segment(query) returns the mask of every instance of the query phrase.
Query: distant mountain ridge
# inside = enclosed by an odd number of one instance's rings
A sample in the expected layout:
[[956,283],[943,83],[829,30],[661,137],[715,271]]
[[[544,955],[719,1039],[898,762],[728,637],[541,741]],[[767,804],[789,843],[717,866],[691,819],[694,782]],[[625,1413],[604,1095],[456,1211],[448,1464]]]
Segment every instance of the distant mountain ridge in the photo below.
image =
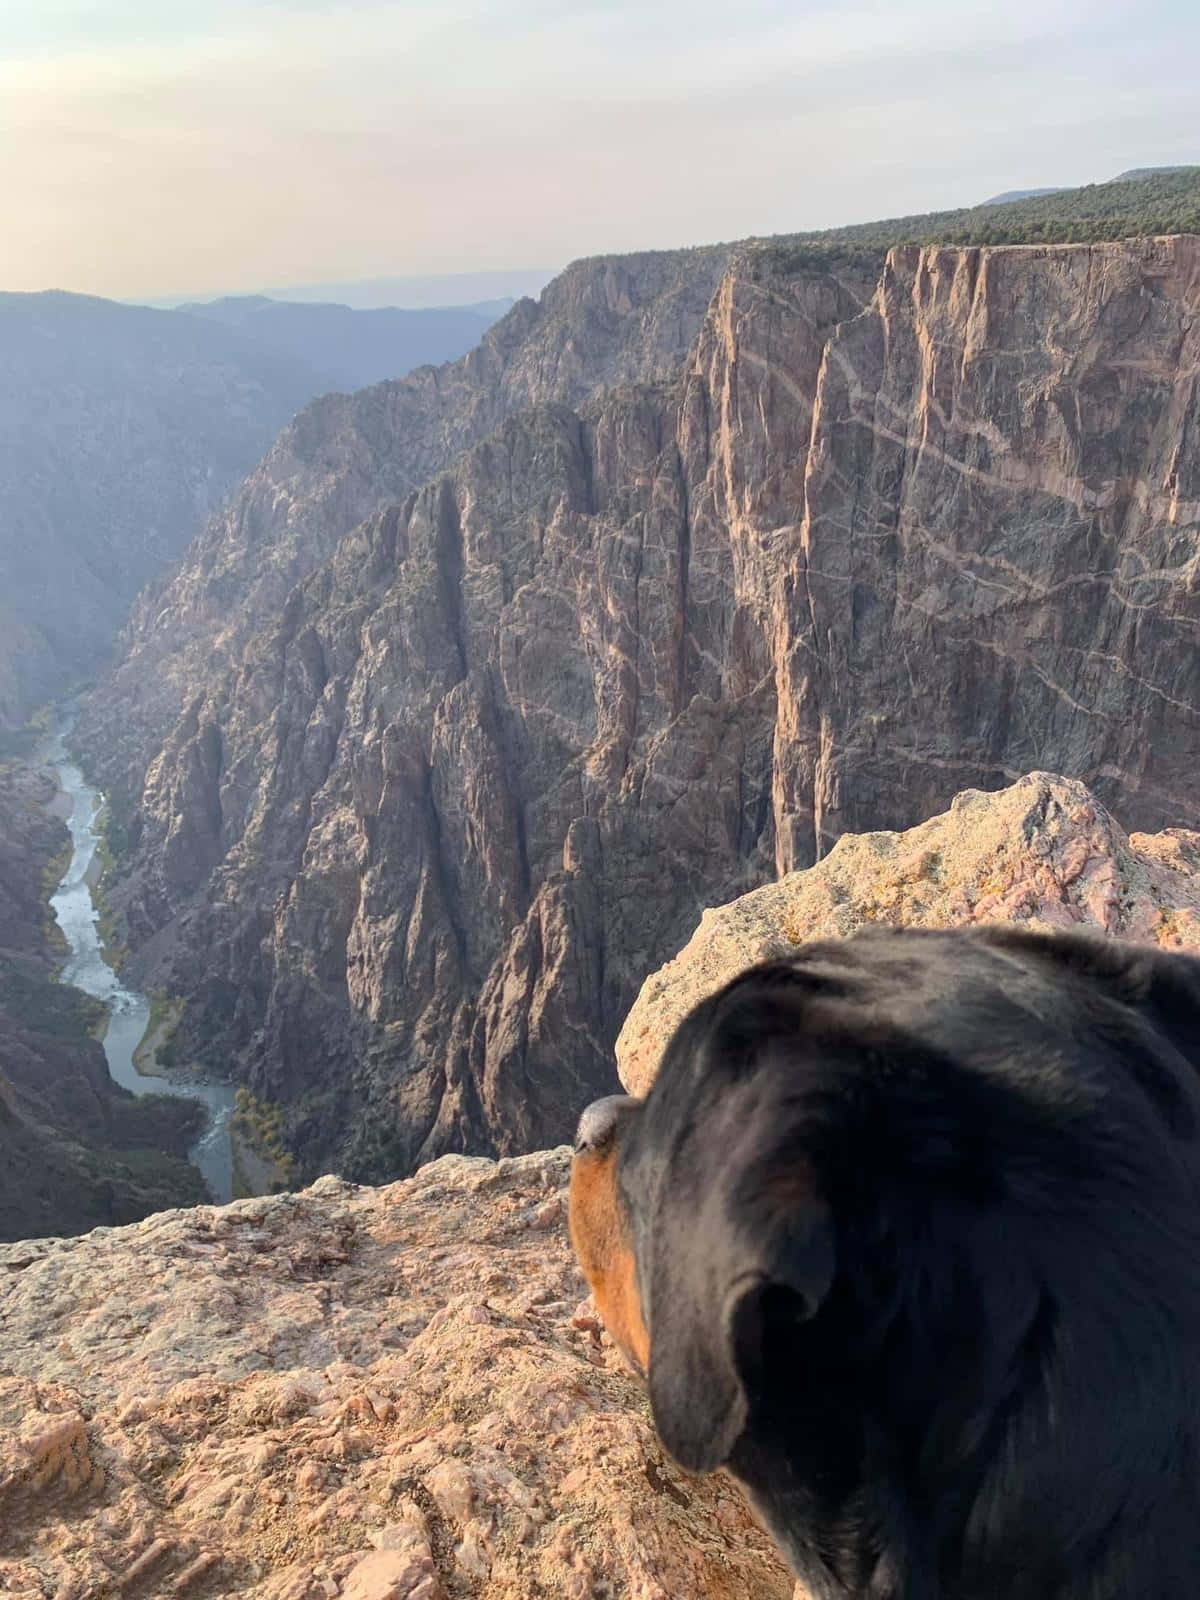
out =
[[57,291],[36,294],[0,294],[0,729],[17,724],[36,706],[103,662],[134,594],[178,553],[297,408],[314,394],[308,366],[228,329],[193,318]]
[[1134,168],[1119,173],[1113,181],[1118,182],[1133,182],[1164,175],[1172,175],[1185,174],[1196,170],[1193,165],[1181,165]]
[[[324,282],[283,285],[257,285],[249,294],[291,303],[340,303],[356,310],[385,308],[424,309],[471,306],[476,308],[498,301],[510,302],[523,298],[536,298],[561,269],[517,268],[431,274],[392,275]],[[215,294],[196,292],[155,298],[144,303],[172,310],[186,303],[204,303],[222,297]],[[228,292],[230,297],[241,298],[243,293]]]
[[360,312],[337,306],[295,306],[260,300],[218,302],[183,314],[56,291],[35,294],[0,293],[0,730],[18,726],[34,708],[103,665],[136,594],[181,552],[293,414],[319,394],[363,385],[461,355],[476,345],[501,308]]
[[885,251],[895,245],[1081,243],[1185,233],[1200,233],[1200,164],[1170,169],[1150,169],[1142,176],[1127,175],[1101,183],[1037,193],[1012,201],[1000,199],[954,210],[896,217],[842,227],[777,236],[767,242],[807,254],[809,259],[829,259],[850,249]]
[[[1069,184],[1039,187],[1021,188],[1004,191],[982,202],[983,207],[1006,205],[1047,196],[1067,194],[1071,192]],[[1187,174],[1197,169],[1186,165],[1134,168],[1118,174],[1107,183],[1137,182],[1167,175]]]
[[321,391],[350,391],[402,375],[419,366],[453,361],[474,347],[490,325],[511,308],[511,299],[487,308],[456,307],[409,310],[392,307],[357,310],[342,304],[281,301],[263,295],[187,303],[177,308],[179,313],[210,320],[235,330],[280,353],[302,361],[321,376]]
[[1009,190],[991,197],[982,204],[986,206],[1008,205],[1019,201],[1062,192],[1060,187],[1051,186],[1047,187]]
[[268,287],[260,291],[274,299],[296,302],[340,302],[359,310],[392,306],[404,309],[430,309],[477,304],[488,301],[536,298],[562,268],[542,268],[490,269],[446,273],[392,275],[320,284]]

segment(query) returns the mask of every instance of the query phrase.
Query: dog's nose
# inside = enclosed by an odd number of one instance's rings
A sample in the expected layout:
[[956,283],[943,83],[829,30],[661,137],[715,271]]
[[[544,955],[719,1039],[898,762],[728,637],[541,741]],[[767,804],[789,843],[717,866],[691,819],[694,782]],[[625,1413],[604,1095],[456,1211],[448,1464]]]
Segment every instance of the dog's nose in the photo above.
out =
[[628,1095],[611,1095],[592,1102],[583,1112],[578,1123],[575,1142],[575,1154],[601,1151],[611,1144],[620,1125],[641,1104],[640,1100]]

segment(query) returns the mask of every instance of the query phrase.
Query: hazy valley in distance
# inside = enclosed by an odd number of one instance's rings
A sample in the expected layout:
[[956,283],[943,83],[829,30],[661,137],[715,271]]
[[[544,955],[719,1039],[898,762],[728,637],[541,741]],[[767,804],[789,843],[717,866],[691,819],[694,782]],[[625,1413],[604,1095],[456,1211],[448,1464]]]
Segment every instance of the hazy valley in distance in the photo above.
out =
[[0,730],[15,728],[43,701],[93,673],[105,659],[135,595],[178,555],[293,414],[317,394],[355,388],[464,354],[507,306],[359,311],[334,304],[294,304],[257,297],[197,304],[170,312],[49,290],[42,294],[0,294]]

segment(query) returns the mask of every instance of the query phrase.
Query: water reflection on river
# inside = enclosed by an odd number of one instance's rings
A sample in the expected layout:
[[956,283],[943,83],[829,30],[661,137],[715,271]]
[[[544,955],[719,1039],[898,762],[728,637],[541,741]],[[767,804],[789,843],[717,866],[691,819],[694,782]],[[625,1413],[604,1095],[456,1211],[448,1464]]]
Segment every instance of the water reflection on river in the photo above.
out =
[[133,1056],[147,1029],[151,1009],[145,996],[125,986],[103,957],[97,923],[98,915],[88,878],[100,840],[95,825],[102,801],[64,747],[73,722],[68,713],[62,718],[41,749],[41,759],[56,772],[69,813],[65,817],[74,848],[69,865],[51,904],[71,951],[62,978],[110,1007],[110,1019],[103,1043],[111,1078],[136,1094],[159,1093],[199,1100],[207,1109],[209,1122],[188,1155],[201,1171],[215,1199],[222,1202],[232,1199],[233,1165],[231,1130],[235,1091],[229,1084],[176,1082],[137,1071]]

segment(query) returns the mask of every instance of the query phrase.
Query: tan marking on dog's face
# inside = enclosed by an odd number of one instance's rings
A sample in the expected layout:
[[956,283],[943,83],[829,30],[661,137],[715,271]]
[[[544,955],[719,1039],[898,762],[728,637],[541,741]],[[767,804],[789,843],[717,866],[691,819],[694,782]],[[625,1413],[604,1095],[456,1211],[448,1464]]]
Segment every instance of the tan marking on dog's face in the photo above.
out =
[[580,1151],[573,1160],[569,1193],[569,1228],[571,1241],[609,1333],[645,1375],[649,1369],[650,1343],[643,1315],[637,1283],[636,1265],[629,1225],[616,1185],[617,1149],[615,1143],[602,1151]]

